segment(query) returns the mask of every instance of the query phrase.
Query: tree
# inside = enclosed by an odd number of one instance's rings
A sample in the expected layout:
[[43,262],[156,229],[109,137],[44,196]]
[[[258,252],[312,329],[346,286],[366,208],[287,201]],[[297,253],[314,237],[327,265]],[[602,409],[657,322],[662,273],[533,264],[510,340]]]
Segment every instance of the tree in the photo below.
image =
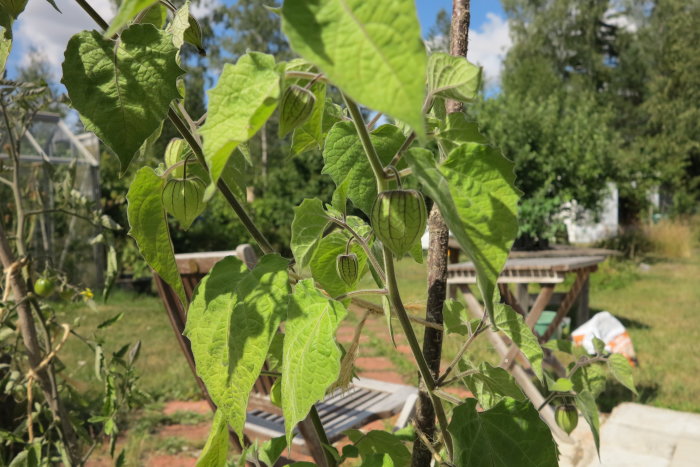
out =
[[500,91],[494,98],[486,99],[480,110],[485,133],[515,162],[520,188],[524,193],[521,209],[521,233],[525,244],[553,238],[557,230],[557,216],[563,203],[576,200],[579,206],[595,210],[605,194],[607,181],[628,182],[622,175],[634,169],[645,171],[632,148],[638,128],[633,125],[640,120],[633,117],[643,96],[643,79],[636,79],[638,69],[633,61],[636,46],[631,32],[616,23],[612,14],[615,4],[607,0],[534,2],[523,0],[507,0],[504,4],[515,43],[506,56]]
[[644,132],[643,142],[638,145],[640,151],[652,160],[658,180],[671,195],[673,210],[678,213],[696,213],[700,195],[700,73],[700,61],[695,46],[700,40],[700,1],[658,0],[653,7],[647,25],[639,32],[645,44],[649,60],[649,73],[647,79],[647,97],[641,105],[641,112],[646,121],[642,128]]

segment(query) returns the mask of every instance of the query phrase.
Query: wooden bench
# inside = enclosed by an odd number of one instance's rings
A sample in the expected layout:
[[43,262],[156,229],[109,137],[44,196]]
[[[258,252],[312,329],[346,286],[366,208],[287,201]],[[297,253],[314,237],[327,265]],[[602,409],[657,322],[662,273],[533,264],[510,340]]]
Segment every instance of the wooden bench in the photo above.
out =
[[[417,396],[417,389],[411,386],[389,383],[367,378],[356,378],[346,391],[335,390],[316,406],[330,442],[342,439],[344,430],[358,428],[374,420],[390,417],[401,411],[397,424],[404,425],[412,413]],[[284,435],[284,421],[280,408],[270,403],[269,394],[273,381],[271,376],[261,376],[256,382],[250,398],[245,434],[247,438],[263,440]],[[256,264],[257,258],[251,245],[243,244],[234,251],[176,254],[176,261],[188,300],[190,300],[198,283],[218,261],[227,256],[236,256],[250,268]],[[172,288],[154,272],[154,277],[159,294],[164,304],[176,337],[199,386],[214,411],[215,406],[209,397],[205,386],[196,373],[196,367],[189,341],[182,335],[186,321],[186,313]],[[305,421],[298,425],[297,433],[293,440],[293,452],[310,454],[319,465],[326,465],[323,450],[310,424]],[[236,435],[232,437],[233,442],[240,448]]]

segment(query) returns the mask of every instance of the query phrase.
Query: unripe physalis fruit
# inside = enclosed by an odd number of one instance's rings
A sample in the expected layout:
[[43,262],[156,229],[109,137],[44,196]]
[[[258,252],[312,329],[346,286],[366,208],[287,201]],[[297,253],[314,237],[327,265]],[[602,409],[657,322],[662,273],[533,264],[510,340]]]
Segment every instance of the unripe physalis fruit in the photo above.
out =
[[162,202],[166,211],[172,215],[180,222],[181,226],[184,230],[188,229],[192,223],[201,213],[206,208],[203,198],[206,187],[205,183],[198,177],[192,177],[188,178],[175,178],[167,181],[162,191]]
[[287,88],[281,100],[280,109],[279,136],[283,137],[296,128],[304,123],[310,116],[313,110],[315,103],[315,95],[309,90],[296,85],[292,85]]
[[558,426],[568,434],[569,434],[576,428],[578,421],[578,410],[574,405],[570,404],[565,404],[557,407],[555,413],[555,419]]
[[375,234],[380,241],[391,250],[396,257],[400,258],[404,256],[418,239],[423,235],[426,226],[427,214],[424,198],[420,192],[410,189],[398,189],[381,192],[375,201],[371,213],[371,223]]
[[336,267],[338,275],[348,286],[354,285],[358,277],[358,261],[357,257],[354,253],[341,254],[336,257]]

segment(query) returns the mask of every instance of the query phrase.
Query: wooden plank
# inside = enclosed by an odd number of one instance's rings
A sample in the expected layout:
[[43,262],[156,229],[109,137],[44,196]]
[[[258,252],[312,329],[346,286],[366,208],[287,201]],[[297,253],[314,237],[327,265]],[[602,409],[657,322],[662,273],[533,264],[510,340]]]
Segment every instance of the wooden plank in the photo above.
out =
[[[534,270],[548,270],[566,272],[573,271],[595,265],[605,260],[605,256],[575,256],[571,257],[542,257],[512,258],[508,259],[504,268],[504,273],[511,271]],[[472,262],[463,262],[448,266],[448,275],[454,271],[476,271]]]
[[587,277],[585,281],[579,294],[578,304],[572,328],[577,327],[581,325],[587,321],[590,317],[589,299],[590,287],[590,277]]
[[588,278],[591,271],[594,271],[597,266],[593,266],[593,267],[579,271],[571,288],[564,298],[558,310],[556,315],[543,335],[540,340],[542,342],[547,342],[551,337],[563,319],[568,313],[573,303],[574,303]]

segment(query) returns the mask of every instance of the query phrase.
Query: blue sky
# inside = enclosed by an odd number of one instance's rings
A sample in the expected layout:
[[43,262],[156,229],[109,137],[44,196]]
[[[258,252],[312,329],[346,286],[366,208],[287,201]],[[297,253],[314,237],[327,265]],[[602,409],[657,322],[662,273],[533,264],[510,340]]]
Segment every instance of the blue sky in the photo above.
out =
[[[56,77],[60,76],[60,65],[63,60],[63,52],[70,36],[84,29],[95,29],[94,23],[77,5],[74,0],[56,0],[57,5],[63,11],[62,15],[55,11],[46,0],[31,0],[14,28],[15,41],[8,62],[8,73],[10,77],[14,76],[16,68],[27,62],[29,50],[36,49],[51,65]],[[470,41],[468,59],[484,67],[488,84],[497,86],[501,60],[510,43],[507,24],[499,0],[471,0],[471,20]],[[451,0],[417,0],[416,5],[423,32],[428,33],[440,8],[451,11]],[[111,18],[112,14],[109,0],[89,0],[92,6],[105,17]],[[200,13],[207,8],[200,8]]]

